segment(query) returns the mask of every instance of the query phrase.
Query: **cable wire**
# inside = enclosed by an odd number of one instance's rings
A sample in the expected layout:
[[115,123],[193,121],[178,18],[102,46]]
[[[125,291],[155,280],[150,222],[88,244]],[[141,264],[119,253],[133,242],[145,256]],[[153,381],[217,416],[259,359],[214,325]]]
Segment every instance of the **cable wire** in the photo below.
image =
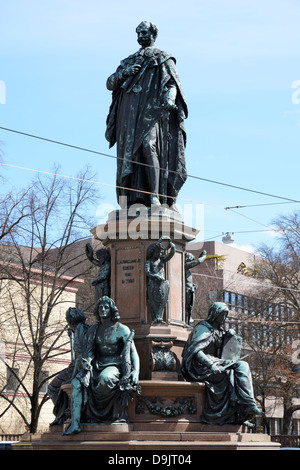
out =
[[[55,173],[43,170],[39,170],[20,166],[18,165],[14,165],[1,162],[0,161],[0,165],[3,166],[34,172],[53,176],[57,176],[62,178],[71,179],[79,181],[88,182],[94,184],[102,185],[125,190],[142,193],[150,195],[155,193],[144,190],[136,189],[122,186],[108,183],[105,183],[94,180],[77,177]],[[177,197],[177,199],[187,202],[206,205],[224,209],[223,206],[196,200],[187,199],[185,198]],[[160,194],[156,194],[159,196],[163,196],[167,198],[174,199],[174,197]]]
[[[265,287],[267,288],[287,291],[300,293],[300,290],[298,289],[286,288],[278,286],[270,285],[263,284],[259,283],[260,287]],[[221,277],[200,273],[192,273],[193,276],[201,276],[215,279],[216,280],[223,280],[224,282],[224,278],[222,277]],[[234,279],[230,279],[230,283],[241,282],[241,278],[235,280]],[[249,282],[249,279],[242,279],[244,280]],[[260,282],[258,280],[254,279],[252,280],[258,282]],[[233,274],[237,274],[232,272],[231,272]]]
[[[122,160],[122,158],[101,152],[95,150],[82,147],[43,137],[8,128],[0,126],[0,129],[10,132],[33,138],[52,143],[64,146],[78,150],[87,152],[111,158],[118,159]],[[300,203],[300,201],[289,198],[276,195],[235,185],[230,184],[217,181],[193,175],[187,174],[187,177],[207,182],[224,186],[240,190],[262,195],[296,203]],[[128,160],[129,162],[147,167],[152,167],[154,166],[141,162],[137,162],[132,160]],[[177,172],[169,169],[168,172],[177,174]]]
[[[51,139],[7,128],[0,126],[0,129],[22,135],[44,141],[68,147],[73,148],[77,150],[84,151],[115,159],[119,157],[97,151]],[[290,199],[279,196],[237,186],[211,180],[192,175],[187,175],[188,177],[205,181],[251,192],[276,198],[287,200],[289,202],[273,203],[274,204],[300,203],[300,201]],[[234,212],[238,215],[242,216],[255,223],[265,227],[269,230],[273,230],[269,226],[248,217],[232,209],[235,208],[242,208],[247,206],[224,207],[220,205],[187,199],[181,197],[177,197],[177,200],[220,208]],[[7,164],[0,162],[1,165],[25,170],[35,172],[77,180],[81,179],[80,178],[38,170]],[[85,180],[88,182],[101,185],[113,187],[120,189],[148,194],[154,194],[148,191],[125,187],[97,181]],[[134,162],[130,160],[134,163],[148,167],[152,166],[141,162]],[[162,196],[173,199],[173,197],[159,194],[158,196]],[[174,170],[168,170],[171,172],[176,173]]]
[[246,205],[240,205],[229,207],[225,207],[224,209],[226,210],[237,209],[253,207],[257,207],[266,206],[274,205],[291,204],[295,202],[289,201],[289,202],[285,202],[267,203],[258,204]]

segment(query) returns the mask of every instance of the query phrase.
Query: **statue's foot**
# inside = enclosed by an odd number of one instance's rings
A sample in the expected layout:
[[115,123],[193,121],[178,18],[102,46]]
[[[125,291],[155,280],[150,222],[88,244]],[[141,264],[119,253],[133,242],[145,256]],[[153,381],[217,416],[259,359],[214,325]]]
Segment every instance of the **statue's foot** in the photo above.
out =
[[184,324],[185,327],[193,328],[195,322],[194,321],[191,317],[190,319],[187,319]]
[[63,435],[68,435],[77,434],[81,432],[81,430],[78,424],[74,423],[71,423],[65,431],[64,431]]
[[161,319],[156,319],[152,321],[152,323],[153,325],[158,324],[162,324],[167,325],[167,323]]
[[58,418],[57,418],[52,422],[51,422],[49,426],[51,426],[49,427],[59,425],[63,424],[64,421],[62,417]]
[[126,424],[128,423],[128,419],[123,418],[119,418],[117,419],[111,422],[113,423],[111,423],[112,425],[117,424],[115,425],[120,424]]
[[250,422],[250,421],[247,420],[243,422],[243,426],[244,425],[250,429],[253,429],[255,426],[255,424]]
[[246,414],[248,419],[255,416],[261,416],[265,415],[265,413],[257,408],[258,407],[254,406],[250,408],[249,407],[246,411]]
[[160,206],[161,204],[157,196],[152,196],[154,195],[150,196],[150,199],[151,205],[155,205]]

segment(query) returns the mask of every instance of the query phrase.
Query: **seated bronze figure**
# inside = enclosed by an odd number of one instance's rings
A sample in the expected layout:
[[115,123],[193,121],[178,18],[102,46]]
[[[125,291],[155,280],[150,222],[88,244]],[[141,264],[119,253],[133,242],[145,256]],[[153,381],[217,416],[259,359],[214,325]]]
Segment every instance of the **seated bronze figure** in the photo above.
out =
[[201,322],[194,328],[189,337],[183,352],[182,373],[186,380],[191,381],[204,382],[206,386],[206,402],[201,421],[208,424],[240,424],[244,423],[249,424],[248,420],[257,415],[264,414],[257,408],[253,393],[252,378],[248,363],[238,359],[225,359],[222,353],[226,339],[236,334],[233,330],[225,331],[222,326],[228,314],[228,306],[224,303],[216,302],[211,305],[207,319]]

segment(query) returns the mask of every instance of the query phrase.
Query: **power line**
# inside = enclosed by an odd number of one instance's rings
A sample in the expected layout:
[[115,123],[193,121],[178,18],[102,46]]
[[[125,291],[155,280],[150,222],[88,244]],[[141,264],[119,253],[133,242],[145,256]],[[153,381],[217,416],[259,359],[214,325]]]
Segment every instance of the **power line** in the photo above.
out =
[[[18,165],[14,165],[1,162],[0,161],[0,165],[3,166],[34,172],[36,173],[40,173],[53,176],[80,181],[116,188],[150,195],[155,193],[149,191],[131,188],[113,184],[100,182],[99,181],[77,177],[55,173],[43,170],[39,170],[20,166]],[[205,205],[212,206],[224,209],[224,207],[222,206],[210,203],[178,197],[177,199],[187,202],[201,204]],[[163,194],[156,194],[159,196],[163,196],[167,198],[174,199],[173,196],[161,195]]]
[[[91,149],[89,149],[82,147],[43,137],[4,127],[0,126],[0,129],[10,132],[29,137],[55,144],[64,146],[78,150],[87,152],[103,156],[110,158],[119,159],[123,160],[119,157],[118,157]],[[220,185],[231,188],[249,192],[266,196],[284,200],[289,202],[300,203],[300,201],[276,195],[239,186],[221,182],[193,175],[187,174],[187,177],[211,183]],[[147,167],[152,167],[151,165],[141,162],[137,162],[132,160],[128,160],[129,162]],[[168,172],[177,174],[178,172],[169,169]]]
[[249,217],[244,214],[242,214],[239,212],[235,210],[232,210],[232,212],[234,212],[236,214],[240,215],[240,216],[245,218],[262,226],[269,230],[270,228],[270,226],[268,226]]
[[247,233],[262,232],[272,231],[273,232],[278,231],[274,229],[266,229],[264,230],[258,230],[242,231],[233,231],[233,233]]
[[265,206],[276,205],[287,204],[291,204],[294,202],[292,201],[287,201],[289,202],[285,202],[267,203],[258,204],[246,205],[239,205],[230,207],[226,207],[224,208],[225,210],[238,209],[242,208],[257,207]]
[[[300,293],[300,290],[298,289],[294,289],[281,287],[272,285],[268,285],[259,283],[260,287],[264,287],[269,288],[281,290],[295,292]],[[211,278],[218,280],[223,280],[224,282],[224,278],[222,277],[214,276],[201,273],[191,273],[196,276],[201,276]],[[230,279],[230,283],[234,283],[239,282],[242,280],[240,278],[235,280],[234,279]],[[249,279],[242,279],[244,280],[249,282]],[[258,282],[260,282],[255,279],[253,279],[254,281]],[[232,272],[231,272],[233,274],[237,274]]]
[[[278,230],[272,229],[267,229],[267,228],[264,230],[255,230],[237,231],[232,231],[232,234],[252,233],[263,232],[275,232]],[[204,240],[204,242],[212,240],[220,237],[224,235],[224,231],[223,233],[219,233],[218,231],[218,235],[215,236],[211,238]],[[257,221],[256,223],[258,223]]]
[[[28,168],[16,165],[8,164],[1,162],[0,161],[0,165],[32,172],[46,174],[46,175],[57,176],[63,178],[69,179],[91,183],[125,190],[147,194],[154,194],[144,190],[139,190],[116,185],[114,184],[105,183],[88,179],[55,173],[47,171]],[[188,203],[202,204],[203,205],[216,207],[222,209],[225,207],[216,204],[208,203],[201,201],[177,197],[177,201],[178,200],[184,201]],[[273,231],[275,230],[267,226],[236,211],[232,211],[239,215],[248,219],[255,223],[267,228],[264,230],[260,230],[260,232],[269,231]],[[223,233],[206,240],[204,241],[208,241],[217,238],[223,234]],[[239,232],[235,231],[234,233],[250,233],[247,231],[243,232]],[[169,196],[165,196],[165,197],[173,199],[173,197]],[[159,194],[158,194],[158,196],[164,196]],[[255,231],[249,231],[254,233]]]
[[[105,183],[88,179],[55,173],[43,170],[39,170],[30,168],[23,167],[18,165],[14,165],[1,162],[0,161],[0,165],[32,172],[46,174],[46,175],[57,176],[63,178],[69,179],[91,183],[120,189],[136,192],[147,194],[154,194],[150,192],[143,190],[139,190],[122,186],[118,186],[114,184]],[[180,197],[177,197],[177,200],[186,201],[184,202],[198,204],[215,207],[223,209],[225,208],[223,206],[196,200],[193,200]],[[248,217],[236,211],[232,210],[234,212],[239,215],[248,219],[255,223],[266,227],[266,230],[260,230],[263,231],[274,231],[274,230],[262,223]],[[217,238],[223,234],[220,234],[207,240],[208,241]],[[164,197],[173,199],[173,196],[166,196]],[[158,194],[159,197],[164,195]],[[241,232],[234,232],[237,233],[243,233]]]
[[[78,150],[85,151],[107,157],[117,159],[119,158],[105,153],[104,153],[82,147],[77,146],[46,138],[7,128],[1,127],[0,125],[0,129],[6,130],[15,133],[23,135],[56,144],[65,146],[73,148]],[[255,223],[263,226],[270,230],[270,227],[246,216],[242,214],[237,211],[233,210],[233,207],[226,207],[215,204],[178,197],[177,199],[187,202],[191,202],[221,208],[226,210],[230,209],[238,215],[242,216]],[[80,178],[73,177],[44,171],[27,168],[19,166],[6,164],[0,162],[1,165],[40,173],[48,174],[71,179],[79,180]],[[87,182],[113,187],[130,191],[134,191],[141,192],[147,194],[151,194],[153,193],[143,190],[139,190],[131,188],[104,183],[97,181],[86,180]],[[267,195],[267,193],[262,193],[257,191],[239,187],[232,185],[228,185],[225,183],[218,182],[191,175],[188,175],[189,177],[198,179],[235,188]],[[132,162],[134,163],[149,167],[152,165],[145,164],[141,162]],[[284,203],[300,202],[295,200],[288,200],[289,202]],[[272,197],[281,198],[280,196],[268,195]],[[283,203],[273,203],[276,204],[285,204]],[[245,206],[235,206],[238,207],[247,207]],[[175,173],[175,171],[169,170]]]
[[[146,191],[123,187],[112,184],[95,181],[78,177],[74,177],[67,175],[60,174],[42,170],[38,170],[4,163],[0,162],[0,165],[34,172],[39,173],[55,176],[62,177],[62,178],[71,179],[79,181],[88,182],[94,184],[102,185],[117,188],[133,191],[136,191],[148,194],[152,194]],[[269,228],[263,224],[261,224],[268,228],[261,230],[234,231],[233,233],[246,233],[263,232],[272,231],[270,232],[278,231],[273,228]],[[223,206],[219,206],[214,204],[182,198],[179,197],[178,199],[188,202],[191,202],[206,205],[212,206],[224,209]],[[218,238],[225,233],[220,233],[216,231],[212,231],[219,234],[209,239],[204,240],[204,242],[212,240]],[[234,211],[239,215],[247,218],[255,223],[259,224],[261,223],[249,218],[238,212]],[[165,197],[170,197],[169,195]]]

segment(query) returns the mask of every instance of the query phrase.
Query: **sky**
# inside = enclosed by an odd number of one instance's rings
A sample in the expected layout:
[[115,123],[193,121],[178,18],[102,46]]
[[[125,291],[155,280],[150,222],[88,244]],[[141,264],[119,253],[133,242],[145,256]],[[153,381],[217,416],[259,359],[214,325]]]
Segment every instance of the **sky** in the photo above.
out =
[[[222,240],[222,233],[234,233],[234,244],[244,249],[254,249],[262,243],[274,243],[273,219],[299,209],[299,204],[288,200],[299,201],[300,73],[300,0],[153,0],[146,2],[113,0],[0,0],[0,127],[29,134],[99,152],[92,153],[40,140],[0,128],[0,142],[3,165],[0,170],[6,181],[1,190],[22,187],[35,176],[34,171],[52,172],[56,164],[60,165],[59,174],[75,176],[88,164],[95,175],[94,180],[101,193],[100,204],[90,209],[101,222],[106,208],[118,209],[115,193],[116,147],[109,149],[104,133],[112,93],[106,89],[106,80],[116,69],[120,61],[139,49],[134,28],[143,20],[153,21],[158,27],[157,47],[174,55],[189,111],[185,125],[187,133],[186,159],[188,178],[179,195],[177,204],[187,224],[199,224],[199,240]],[[202,217],[195,216],[200,206]]]

